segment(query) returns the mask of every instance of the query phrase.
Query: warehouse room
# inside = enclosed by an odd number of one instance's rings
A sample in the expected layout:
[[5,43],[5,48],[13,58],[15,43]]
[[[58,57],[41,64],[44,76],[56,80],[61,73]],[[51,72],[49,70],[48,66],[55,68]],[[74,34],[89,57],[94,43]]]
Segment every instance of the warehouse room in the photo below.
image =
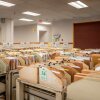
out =
[[100,0],[0,0],[0,100],[100,100],[100,41]]

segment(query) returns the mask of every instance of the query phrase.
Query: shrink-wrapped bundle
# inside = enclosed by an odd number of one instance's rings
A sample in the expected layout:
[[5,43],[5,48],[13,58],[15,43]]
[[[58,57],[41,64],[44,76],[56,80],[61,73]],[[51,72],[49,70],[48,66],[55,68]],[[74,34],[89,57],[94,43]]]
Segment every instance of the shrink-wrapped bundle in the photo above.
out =
[[54,58],[56,59],[54,60],[62,60],[67,61],[69,57],[67,56],[59,56]]
[[79,66],[72,63],[65,63],[61,65],[64,66],[68,66],[74,69],[76,70],[74,71],[81,72],[81,68]]
[[35,62],[35,56],[33,55],[28,55],[29,63],[30,64],[36,63]]
[[75,81],[74,80],[74,76],[77,72],[78,74],[78,71],[72,67],[70,66],[64,66],[66,65],[62,66],[64,69],[67,69],[66,72],[71,75],[71,82]]
[[56,59],[54,58],[60,56],[60,53],[56,52],[52,52],[54,53],[50,53],[50,58],[52,59]]
[[64,72],[55,68],[51,67],[45,68],[47,67],[43,67],[39,68],[39,84],[41,84],[41,85],[49,87],[58,91],[62,91],[65,87],[66,89],[67,83],[67,81],[65,77]]
[[34,53],[36,61],[37,62],[43,62],[42,56],[37,53]]
[[100,63],[98,63],[95,67],[95,71],[100,71]]
[[72,81],[73,83],[74,77],[74,75],[79,72],[80,72],[81,68],[80,67],[75,65],[72,63],[64,63],[64,61],[60,60],[49,60],[48,65],[54,67],[58,69],[63,69],[66,73],[65,74],[67,78],[68,82],[69,85]]
[[19,78],[27,82],[32,83],[38,83],[38,68],[34,67],[23,67],[19,72]]
[[19,50],[21,53],[26,54],[30,54],[34,51],[30,49],[25,49],[27,50]]
[[80,67],[82,71],[84,69],[89,69],[89,66],[88,65],[81,61],[73,61],[72,63]]
[[49,58],[49,54],[45,52],[37,52],[35,53],[34,53],[36,61],[36,62],[40,62],[47,61]]
[[58,91],[61,91],[66,88],[67,84],[67,80],[63,71],[59,70],[55,68],[50,67],[46,68],[48,67],[38,67],[40,68],[34,67],[26,67],[22,68],[19,72],[19,77],[20,79],[30,83],[36,84],[40,83],[39,84],[44,86],[47,87],[54,89]]
[[0,58],[5,58],[7,56],[3,53],[0,53]]
[[[34,55],[30,55],[26,54],[26,55],[21,56],[20,55],[19,60],[22,66],[24,66],[24,64],[28,66],[34,63],[35,63],[35,56]],[[21,58],[20,59],[20,57],[21,57]]]
[[96,65],[99,63],[100,55],[100,54],[92,54],[91,57],[91,59],[94,67]]
[[18,59],[15,57],[4,57],[6,58],[2,59],[4,63],[5,63],[7,67],[7,71],[8,71],[12,70],[17,69],[18,63]]
[[0,59],[0,73],[5,73],[7,69],[7,65],[4,63],[2,59]]
[[24,66],[26,65],[25,59],[24,58],[20,56],[19,58],[18,56],[18,59],[19,65]]
[[53,65],[50,65],[53,67],[59,70],[60,70],[64,71],[65,76],[67,80],[67,82],[68,86],[71,82],[71,75],[65,71],[67,70],[69,69],[64,69],[64,68],[60,66],[62,65],[57,64]]
[[22,54],[19,52],[14,52],[16,51],[12,52],[13,51],[9,52],[11,51],[5,53],[10,56],[17,56]]

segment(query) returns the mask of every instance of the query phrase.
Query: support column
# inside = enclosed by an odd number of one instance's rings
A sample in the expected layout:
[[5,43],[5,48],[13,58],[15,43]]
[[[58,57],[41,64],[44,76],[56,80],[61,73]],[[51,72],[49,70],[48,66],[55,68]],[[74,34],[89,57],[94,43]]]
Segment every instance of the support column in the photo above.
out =
[[[2,43],[8,45],[9,45],[13,44],[14,36],[13,37],[14,33],[14,21],[11,19],[4,19],[4,21],[1,21],[1,29],[2,39]],[[1,20],[2,20],[2,19],[1,18]]]

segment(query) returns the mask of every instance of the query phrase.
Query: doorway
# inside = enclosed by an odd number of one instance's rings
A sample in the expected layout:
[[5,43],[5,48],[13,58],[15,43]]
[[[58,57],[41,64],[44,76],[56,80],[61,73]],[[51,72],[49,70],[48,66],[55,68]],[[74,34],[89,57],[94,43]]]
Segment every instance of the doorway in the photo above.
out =
[[47,31],[39,31],[39,42],[48,42],[48,36]]

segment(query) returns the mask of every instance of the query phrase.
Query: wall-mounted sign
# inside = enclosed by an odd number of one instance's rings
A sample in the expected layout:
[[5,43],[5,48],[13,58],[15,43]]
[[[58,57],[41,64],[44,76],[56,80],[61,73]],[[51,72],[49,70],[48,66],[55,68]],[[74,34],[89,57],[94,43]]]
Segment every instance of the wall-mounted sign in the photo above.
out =
[[54,41],[55,42],[56,42],[60,41],[61,35],[61,33],[58,33],[53,35]]

